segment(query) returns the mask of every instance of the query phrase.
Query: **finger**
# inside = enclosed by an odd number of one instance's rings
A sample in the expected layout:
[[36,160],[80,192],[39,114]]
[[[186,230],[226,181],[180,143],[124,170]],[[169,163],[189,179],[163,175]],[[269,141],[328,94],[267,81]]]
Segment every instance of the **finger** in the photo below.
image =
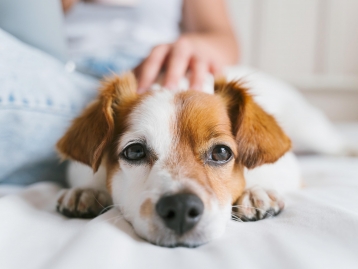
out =
[[164,80],[164,87],[172,89],[178,86],[179,81],[185,74],[188,68],[190,57],[191,52],[189,44],[185,41],[178,41],[173,48],[168,60],[167,68]]
[[69,1],[67,0],[62,0],[62,7],[64,12],[66,12],[68,9],[69,5]]
[[62,5],[64,13],[65,12],[69,11],[69,10],[76,1],[77,0],[62,0]]
[[218,76],[222,75],[223,71],[223,67],[219,63],[215,63],[211,62],[209,65],[209,71],[212,75],[217,76]]
[[160,45],[154,48],[150,54],[142,64],[141,63],[138,79],[138,93],[142,93],[146,91],[154,82],[160,71],[162,67],[170,48],[170,44],[166,44],[164,45]]
[[206,74],[207,74],[208,70],[208,64],[205,62],[197,58],[193,58],[191,62],[190,69],[191,73],[190,82],[190,87],[191,89],[200,91],[202,90]]

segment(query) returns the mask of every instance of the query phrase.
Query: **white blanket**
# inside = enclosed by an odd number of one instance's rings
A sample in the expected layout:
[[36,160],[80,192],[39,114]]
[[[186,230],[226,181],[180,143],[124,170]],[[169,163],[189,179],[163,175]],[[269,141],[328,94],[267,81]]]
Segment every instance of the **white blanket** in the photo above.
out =
[[[60,187],[50,183],[41,183],[21,189],[0,186],[0,269],[63,268],[144,268],[148,269],[181,268],[218,268],[222,269],[237,268],[254,269],[265,268],[283,269],[306,268],[358,268],[358,158],[310,156],[301,156],[299,160],[302,168],[305,185],[304,189],[286,194],[286,209],[277,217],[256,222],[246,223],[231,221],[223,238],[194,249],[182,248],[166,248],[155,246],[137,237],[128,223],[122,219],[119,212],[113,209],[92,220],[69,219],[55,212],[56,194]],[[346,128],[354,139],[358,136],[358,124],[353,128]]]

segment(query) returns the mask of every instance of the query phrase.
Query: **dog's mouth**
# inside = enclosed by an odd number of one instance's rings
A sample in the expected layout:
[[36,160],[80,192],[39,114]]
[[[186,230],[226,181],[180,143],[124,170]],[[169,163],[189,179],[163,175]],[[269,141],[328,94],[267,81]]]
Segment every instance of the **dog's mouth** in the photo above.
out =
[[203,234],[195,230],[190,233],[182,236],[179,236],[171,232],[170,231],[171,236],[163,236],[163,234],[158,234],[157,236],[149,237],[141,237],[150,243],[156,246],[168,248],[176,248],[180,247],[187,248],[196,248],[201,246],[209,242],[209,240],[203,240],[205,237],[199,235]]
[[180,247],[187,248],[197,248],[219,237],[224,233],[226,225],[230,218],[227,212],[231,207],[214,209],[210,204],[204,211],[204,205],[197,195],[182,193],[169,196],[163,196],[154,206],[155,213],[145,220],[136,218],[132,225],[137,235],[152,244],[157,246],[169,248],[176,248]]
[[140,231],[136,225],[133,225],[137,233],[152,244],[163,247],[174,248],[179,247],[194,248],[204,244],[202,236],[201,237],[202,227],[201,223],[204,213],[204,204],[200,198],[196,195],[191,193],[175,193],[177,194],[163,195],[153,206],[153,214],[149,221],[148,225],[149,229],[145,231]]

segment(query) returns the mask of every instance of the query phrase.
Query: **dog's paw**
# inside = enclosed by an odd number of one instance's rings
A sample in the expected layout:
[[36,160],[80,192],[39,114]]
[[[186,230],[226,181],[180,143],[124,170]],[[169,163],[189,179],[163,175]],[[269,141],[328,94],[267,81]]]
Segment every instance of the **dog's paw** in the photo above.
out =
[[105,211],[107,207],[111,205],[111,199],[108,193],[106,192],[93,189],[87,189],[74,188],[70,189],[66,189],[61,192],[57,201],[57,211],[64,215],[68,217],[75,218],[92,218],[97,216]]
[[284,207],[284,203],[282,198],[275,191],[271,190],[266,190],[258,186],[256,186],[246,190],[239,199],[233,206],[233,215],[237,217],[243,221],[255,221],[263,219],[272,217],[277,215],[281,212]]

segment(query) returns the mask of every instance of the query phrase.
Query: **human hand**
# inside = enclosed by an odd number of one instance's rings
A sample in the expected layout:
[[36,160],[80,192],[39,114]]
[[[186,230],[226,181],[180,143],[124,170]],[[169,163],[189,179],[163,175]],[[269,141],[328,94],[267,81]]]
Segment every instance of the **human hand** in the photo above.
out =
[[151,85],[155,82],[161,72],[164,71],[164,75],[163,86],[169,89],[175,89],[178,85],[180,79],[189,73],[189,78],[190,88],[196,90],[202,90],[205,77],[208,73],[217,74],[221,72],[222,64],[220,54],[216,53],[216,43],[212,36],[207,36],[203,34],[184,34],[175,42],[171,44],[162,44],[154,47],[149,56],[135,69],[135,73],[138,79],[138,93],[142,93],[149,89]]

